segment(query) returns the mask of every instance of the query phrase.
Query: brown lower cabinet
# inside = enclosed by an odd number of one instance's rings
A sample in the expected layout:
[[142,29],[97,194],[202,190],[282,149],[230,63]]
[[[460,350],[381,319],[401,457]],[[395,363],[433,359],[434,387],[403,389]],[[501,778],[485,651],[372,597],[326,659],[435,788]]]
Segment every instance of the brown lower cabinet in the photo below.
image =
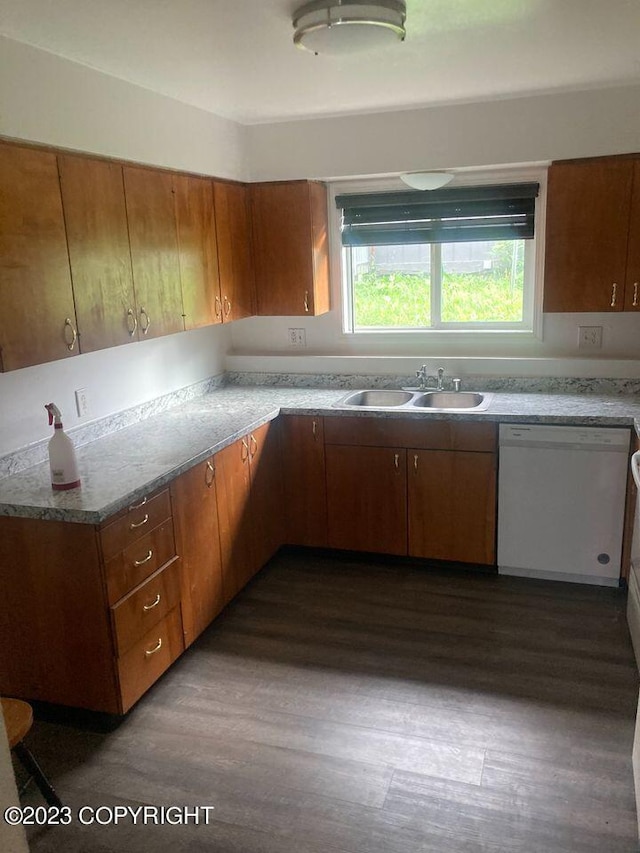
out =
[[171,484],[171,495],[174,518],[177,552],[181,555],[182,567],[182,616],[185,646],[189,646],[223,608],[222,571],[218,517],[218,492],[217,487],[218,465],[214,456],[177,477]]
[[300,415],[283,415],[281,419],[282,445],[282,466],[284,485],[285,517],[285,541],[292,545],[319,547],[326,547],[328,543],[325,465],[324,423],[323,417]]
[[237,594],[282,544],[283,540],[281,466],[277,421],[264,425],[216,454],[217,469],[219,473],[218,490],[218,512],[222,561],[223,600],[225,604]]
[[431,450],[408,450],[408,552],[410,556],[482,564],[495,564],[496,498],[496,454],[489,452],[474,452]]
[[377,552],[387,554],[406,555],[407,548],[406,450],[401,448],[364,447],[329,445],[326,449],[327,502],[328,512],[328,545],[333,548]]
[[408,419],[341,417],[325,420],[326,462],[326,486],[329,527],[328,543],[331,547],[491,565],[495,563],[497,437],[496,424]]
[[268,422],[176,478],[169,486],[146,496],[98,526],[14,517],[0,519],[0,694],[118,714],[125,713],[284,543],[300,544],[489,564],[495,561],[496,426],[491,424],[405,419],[291,416]]

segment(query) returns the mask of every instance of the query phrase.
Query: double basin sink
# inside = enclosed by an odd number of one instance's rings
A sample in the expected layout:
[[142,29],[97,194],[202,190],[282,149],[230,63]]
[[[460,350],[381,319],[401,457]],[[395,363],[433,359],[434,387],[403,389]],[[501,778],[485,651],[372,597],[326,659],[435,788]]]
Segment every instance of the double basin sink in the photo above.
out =
[[466,391],[446,391],[442,390],[422,391],[396,390],[381,390],[373,389],[359,391],[351,393],[334,405],[338,407],[389,409],[403,408],[408,409],[422,408],[438,411],[454,411],[458,410],[473,411],[485,411],[491,403],[492,394]]

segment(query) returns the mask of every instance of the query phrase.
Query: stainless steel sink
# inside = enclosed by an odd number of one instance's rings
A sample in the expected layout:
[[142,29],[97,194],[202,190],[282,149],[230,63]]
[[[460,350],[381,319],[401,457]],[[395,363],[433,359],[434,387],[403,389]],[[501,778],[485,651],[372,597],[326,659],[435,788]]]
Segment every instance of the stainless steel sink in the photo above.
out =
[[424,393],[413,401],[414,406],[443,409],[470,409],[479,407],[485,400],[486,395],[476,392],[470,392],[435,391]]
[[356,392],[348,396],[342,403],[343,405],[365,407],[371,407],[384,408],[401,406],[409,402],[414,395],[410,392],[395,390],[366,390]]

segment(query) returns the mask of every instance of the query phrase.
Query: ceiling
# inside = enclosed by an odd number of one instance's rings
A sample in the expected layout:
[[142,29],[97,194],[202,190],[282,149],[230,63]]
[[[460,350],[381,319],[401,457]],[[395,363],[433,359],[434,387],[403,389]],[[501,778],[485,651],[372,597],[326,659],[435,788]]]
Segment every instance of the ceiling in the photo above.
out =
[[293,47],[291,13],[301,3],[292,0],[51,0],[1,0],[0,33],[214,113],[246,124],[300,118],[394,109],[640,82],[640,0],[407,0],[407,40],[378,53],[341,57],[315,56]]

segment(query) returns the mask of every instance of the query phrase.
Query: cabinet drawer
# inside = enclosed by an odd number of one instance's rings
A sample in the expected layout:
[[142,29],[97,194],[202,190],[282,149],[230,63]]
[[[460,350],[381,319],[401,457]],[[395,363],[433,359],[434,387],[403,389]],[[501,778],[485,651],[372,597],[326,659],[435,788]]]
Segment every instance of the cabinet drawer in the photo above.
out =
[[121,699],[124,713],[130,708],[178,657],[183,651],[182,623],[180,611],[180,607],[176,607],[154,626],[124,655],[118,661]]
[[427,421],[415,418],[400,419],[373,417],[324,417],[325,444],[333,444],[443,450],[496,451],[497,430],[495,423],[471,423],[464,421],[434,420]]
[[105,564],[105,571],[109,605],[112,605],[176,555],[173,520],[169,519],[119,553]]
[[166,489],[158,494],[131,507],[115,520],[100,531],[100,536],[104,561],[109,560],[119,552],[148,533],[152,529],[156,527],[171,516],[170,492]]
[[136,588],[112,608],[113,619],[118,655],[122,655],[154,625],[180,602],[180,587],[179,564],[177,559],[155,573],[146,581]]

